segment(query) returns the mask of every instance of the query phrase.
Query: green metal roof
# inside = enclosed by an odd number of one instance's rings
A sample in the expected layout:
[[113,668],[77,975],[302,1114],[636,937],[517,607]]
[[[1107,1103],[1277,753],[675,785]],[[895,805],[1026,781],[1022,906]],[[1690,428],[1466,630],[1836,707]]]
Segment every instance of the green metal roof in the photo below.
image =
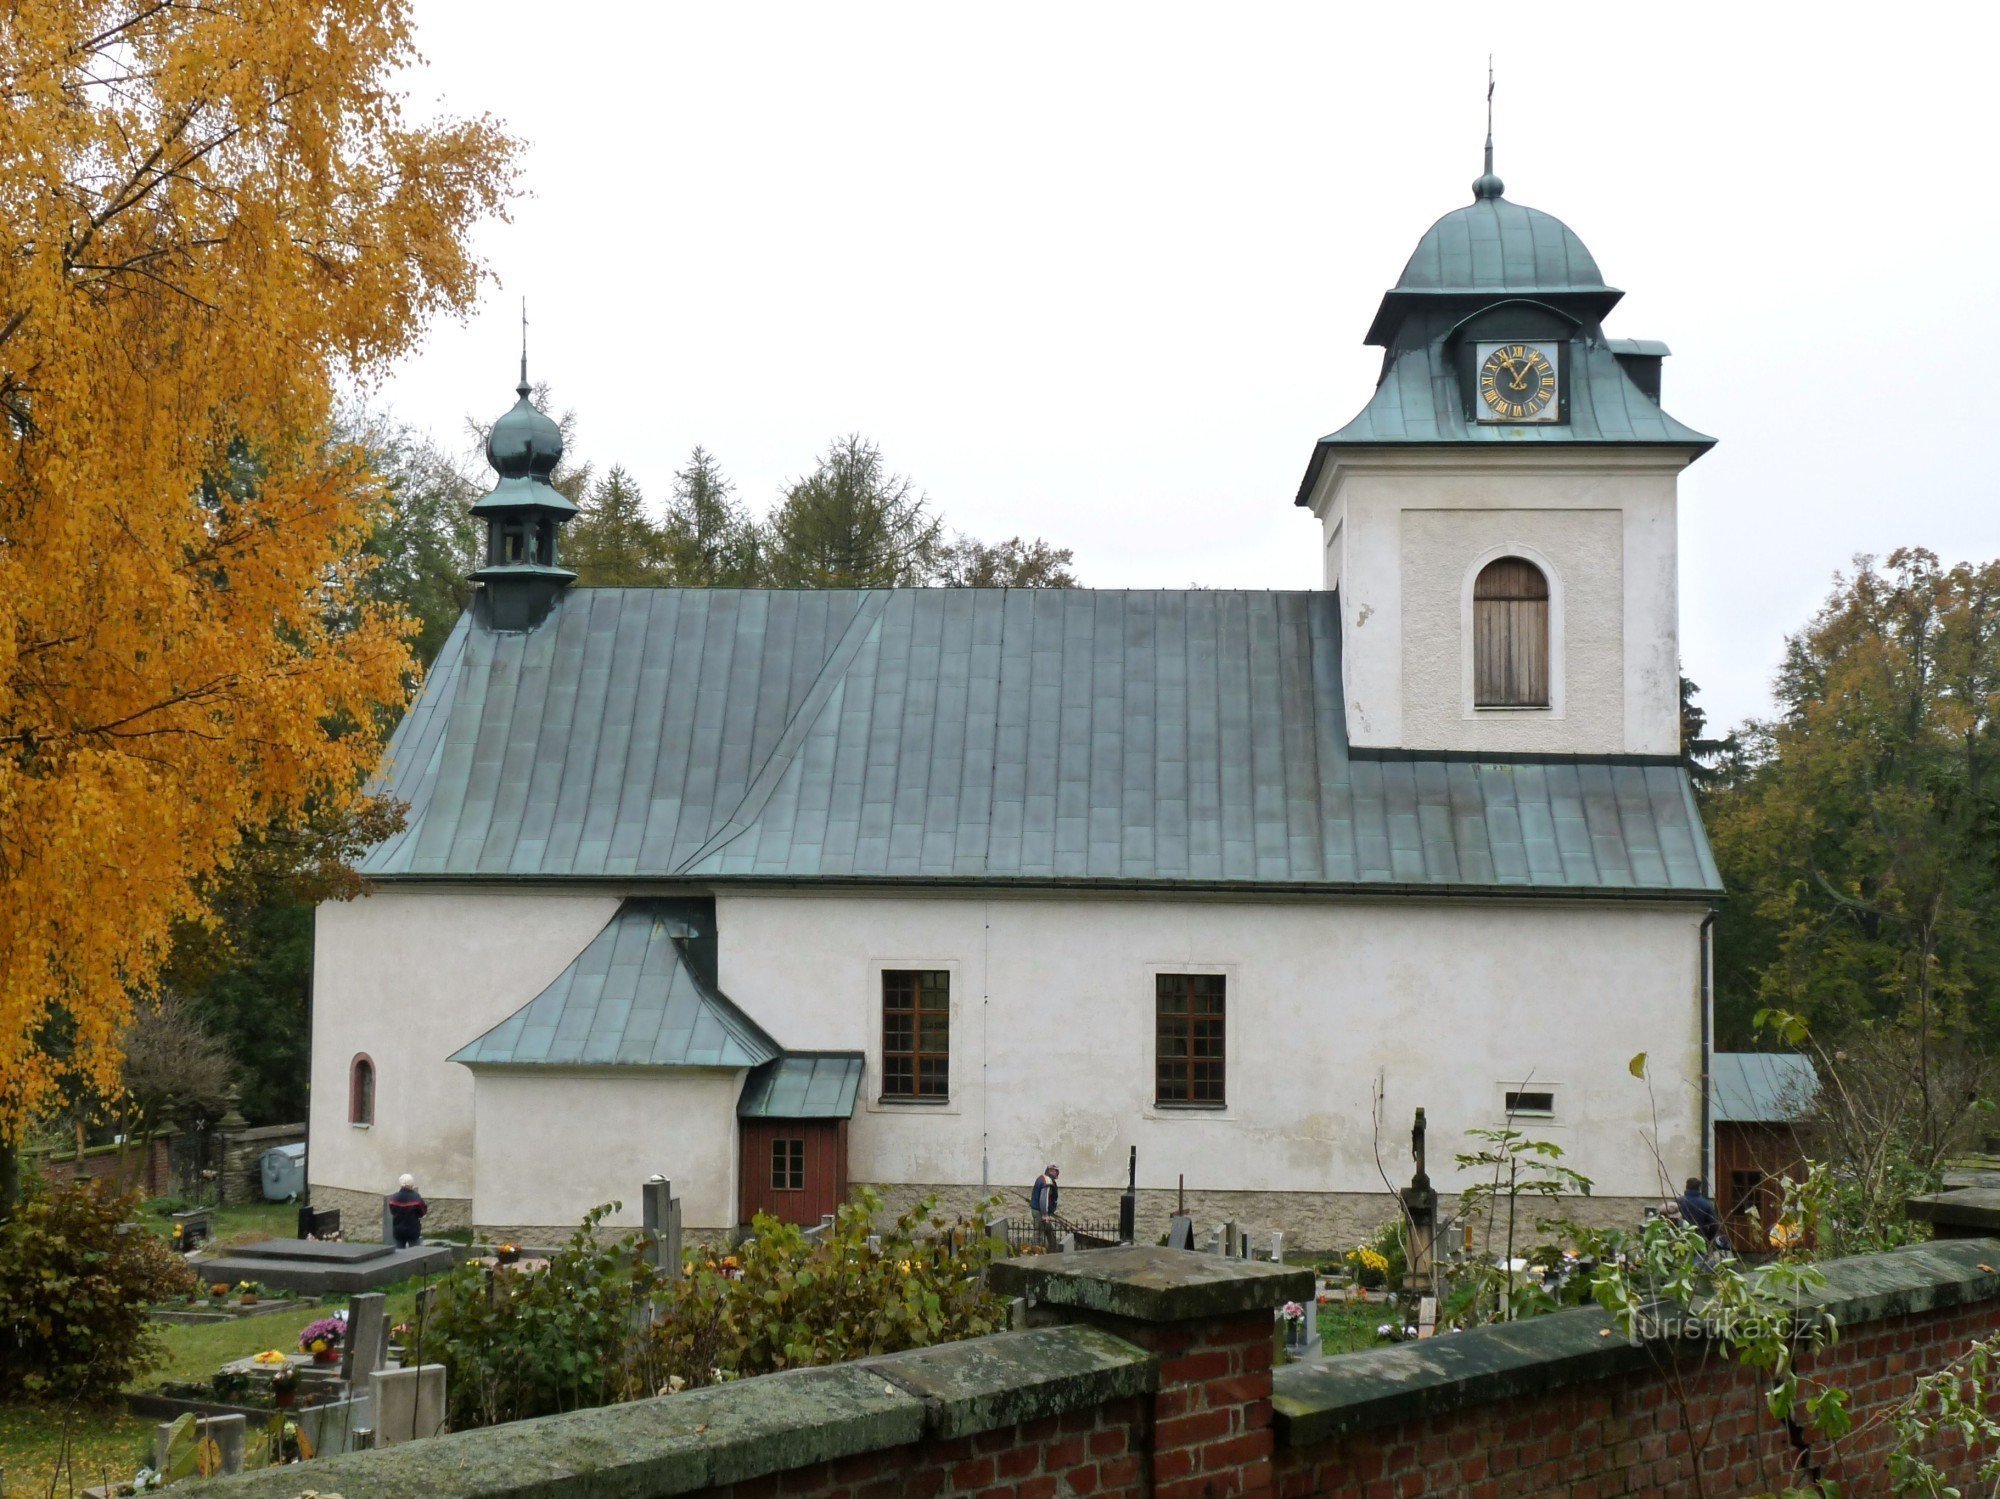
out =
[[833,1053],[789,1053],[750,1072],[737,1108],[739,1118],[800,1119],[839,1119],[853,1116],[865,1064],[860,1052]]
[[1799,1120],[1810,1112],[1818,1096],[1818,1077],[1810,1058],[1793,1053],[1717,1053],[1712,1056],[1711,1085],[1715,1122],[1778,1123]]
[[1579,339],[1563,345],[1571,366],[1567,374],[1568,420],[1548,423],[1482,423],[1468,416],[1462,381],[1454,367],[1450,344],[1439,342],[1394,354],[1367,405],[1354,419],[1321,439],[1298,500],[1304,505],[1329,446],[1432,445],[1589,445],[1598,444],[1682,446],[1705,452],[1716,440],[1672,418],[1634,383],[1609,343]]
[[697,971],[685,947],[702,935],[681,914],[682,901],[625,900],[607,925],[554,981],[523,1008],[453,1055],[450,1060],[475,1065],[506,1065],[754,1068],[779,1056],[780,1046]]
[[368,877],[663,879],[713,887],[758,880],[1357,890],[1719,893],[1685,773],[1674,763],[1354,754],[1346,742],[1337,597],[1327,592],[1004,590],[756,591],[570,589],[536,630],[501,634],[462,618],[394,739],[379,788],[409,804],[407,827],[361,861]]

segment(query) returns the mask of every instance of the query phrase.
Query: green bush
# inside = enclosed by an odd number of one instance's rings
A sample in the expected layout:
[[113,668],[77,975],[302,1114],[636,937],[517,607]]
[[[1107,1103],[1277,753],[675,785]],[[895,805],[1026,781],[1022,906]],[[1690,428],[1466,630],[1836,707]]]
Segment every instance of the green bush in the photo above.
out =
[[865,1192],[838,1212],[832,1231],[815,1243],[800,1229],[760,1215],[740,1253],[690,1255],[680,1280],[665,1279],[645,1260],[637,1238],[602,1247],[596,1233],[615,1203],[594,1210],[544,1270],[460,1264],[444,1278],[429,1316],[404,1337],[414,1354],[446,1365],[450,1423],[456,1430],[594,1406],[792,1367],[830,1363],[997,1331],[1005,1324],[1005,1301],[984,1288],[984,1267],[1006,1247],[971,1222],[954,1223],[932,1216],[933,1201],[920,1202],[868,1248],[880,1200]]
[[159,1358],[160,1338],[146,1315],[147,1302],[180,1293],[193,1276],[155,1236],[131,1224],[137,1204],[133,1196],[112,1194],[96,1183],[65,1185],[37,1183],[25,1195],[0,1233],[0,1392],[37,1398],[94,1399],[108,1396]]
[[924,1199],[901,1216],[872,1251],[867,1244],[881,1200],[865,1190],[838,1211],[832,1230],[814,1242],[801,1229],[760,1215],[741,1254],[692,1262],[653,1329],[653,1369],[687,1385],[873,1356],[991,1333],[1005,1327],[1006,1301],[985,1288],[984,1271],[993,1258],[1007,1254],[1005,1241],[987,1236],[976,1218],[955,1223],[933,1215],[935,1199]]
[[631,1366],[638,1333],[658,1284],[655,1270],[641,1257],[639,1240],[627,1239],[606,1248],[595,1241],[600,1222],[619,1204],[595,1208],[543,1270],[460,1262],[441,1281],[432,1310],[411,1338],[421,1340],[422,1356],[445,1364],[450,1426],[461,1429],[600,1405],[631,1397],[639,1382]]

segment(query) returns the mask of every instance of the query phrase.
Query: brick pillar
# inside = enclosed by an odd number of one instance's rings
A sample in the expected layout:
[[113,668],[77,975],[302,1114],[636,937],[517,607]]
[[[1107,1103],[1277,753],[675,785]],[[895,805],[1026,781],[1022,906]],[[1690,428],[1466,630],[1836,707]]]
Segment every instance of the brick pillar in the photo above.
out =
[[1308,1298],[1316,1287],[1312,1271],[1176,1250],[1138,1246],[1073,1254],[1024,1257],[995,1264],[990,1273],[995,1289],[1027,1299],[1037,1319],[1089,1322],[1153,1353],[1160,1362],[1145,1444],[1145,1491],[1160,1499],[1224,1499],[1273,1493],[1271,1402],[1275,1311],[1286,1302]]

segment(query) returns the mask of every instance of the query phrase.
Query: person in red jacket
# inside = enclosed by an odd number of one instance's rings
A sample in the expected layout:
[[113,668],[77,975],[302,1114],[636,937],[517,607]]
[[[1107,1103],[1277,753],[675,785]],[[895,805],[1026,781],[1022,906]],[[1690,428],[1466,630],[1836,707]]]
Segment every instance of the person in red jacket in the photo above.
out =
[[427,1212],[427,1204],[415,1188],[414,1178],[407,1173],[400,1177],[398,1190],[388,1198],[395,1247],[399,1249],[416,1247],[421,1239],[421,1221]]

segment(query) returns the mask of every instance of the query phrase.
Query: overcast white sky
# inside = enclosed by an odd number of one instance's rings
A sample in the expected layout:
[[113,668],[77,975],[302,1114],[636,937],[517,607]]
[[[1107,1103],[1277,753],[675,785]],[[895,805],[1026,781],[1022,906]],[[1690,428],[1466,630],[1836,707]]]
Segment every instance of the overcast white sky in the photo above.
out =
[[411,80],[419,110],[498,114],[526,141],[524,202],[480,239],[502,282],[468,325],[442,324],[382,392],[399,417],[447,435],[511,402],[520,294],[530,299],[532,373],[580,416],[580,457],[625,466],[657,497],[694,443],[708,445],[760,512],[836,433],[864,432],[963,530],[992,540],[1021,532],[1071,547],[1088,585],[1305,588],[1318,584],[1317,525],[1292,500],[1314,442],[1362,407],[1380,364],[1361,337],[1427,224],[1468,199],[1482,144],[1485,54],[1497,54],[1497,166],[1511,197],[1568,221],[1625,296],[1607,331],[1669,342],[1664,404],[1721,443],[1682,480],[1682,657],[1717,719],[1764,711],[1782,636],[1802,623],[1852,554],[1920,543],[1951,559],[2000,557],[1992,447],[2000,395],[2000,131],[1995,119],[1996,9],[1984,6],[1851,6],[1285,5],[638,4],[598,0],[415,0],[426,69]]

